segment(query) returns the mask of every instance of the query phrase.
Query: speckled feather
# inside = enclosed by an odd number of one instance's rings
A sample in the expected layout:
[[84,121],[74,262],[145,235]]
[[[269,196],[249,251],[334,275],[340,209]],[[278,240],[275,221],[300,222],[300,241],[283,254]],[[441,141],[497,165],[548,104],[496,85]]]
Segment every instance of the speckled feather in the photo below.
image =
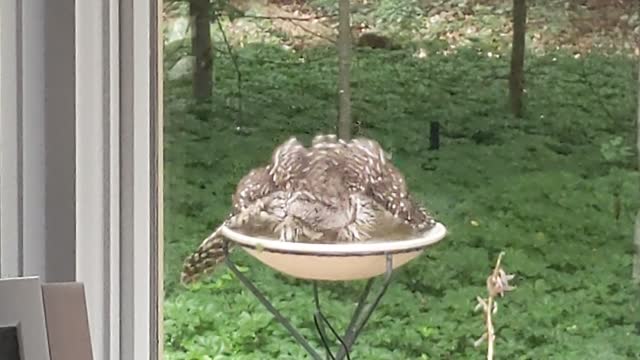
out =
[[[390,156],[373,140],[361,138],[348,141],[338,140],[335,135],[319,135],[314,138],[310,147],[306,148],[295,138],[291,138],[276,148],[268,165],[252,170],[240,180],[232,197],[232,210],[224,225],[230,227],[240,227],[249,222],[259,221],[267,224],[281,241],[327,241],[332,237],[338,242],[367,240],[378,216],[384,212],[420,231],[433,227],[436,221],[409,194],[404,177],[390,161]],[[187,283],[210,271],[225,258],[222,249],[223,239],[218,233],[214,233],[202,242],[198,249],[185,260],[181,281]]]

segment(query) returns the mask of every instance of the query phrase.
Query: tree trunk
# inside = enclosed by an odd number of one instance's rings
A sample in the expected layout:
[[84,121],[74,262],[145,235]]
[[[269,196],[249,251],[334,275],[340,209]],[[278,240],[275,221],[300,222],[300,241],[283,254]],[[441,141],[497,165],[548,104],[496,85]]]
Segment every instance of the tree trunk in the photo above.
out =
[[633,278],[636,284],[640,284],[640,209],[637,213],[636,217],[634,235],[634,240],[635,250],[633,270]]
[[[634,240],[635,250],[633,272],[633,279],[637,282],[635,283],[640,283],[640,208],[636,215],[635,227],[634,234]],[[637,132],[636,137],[638,169],[640,172],[640,63],[638,66],[638,93],[637,116]]]
[[512,48],[510,72],[509,87],[511,109],[514,116],[521,118],[523,114],[523,102],[524,70],[525,42],[527,10],[526,0],[513,0],[513,31]]
[[352,130],[351,107],[350,72],[351,58],[351,46],[350,5],[350,0],[339,0],[339,34],[337,46],[338,47],[339,69],[338,87],[339,101],[338,122],[337,126],[338,137],[346,140],[350,139]]
[[193,22],[192,45],[192,51],[194,56],[193,79],[193,95],[199,101],[207,100],[211,98],[213,89],[213,80],[212,76],[213,66],[213,51],[211,41],[210,25],[212,20],[210,12],[211,8],[209,0],[190,0],[190,14]]

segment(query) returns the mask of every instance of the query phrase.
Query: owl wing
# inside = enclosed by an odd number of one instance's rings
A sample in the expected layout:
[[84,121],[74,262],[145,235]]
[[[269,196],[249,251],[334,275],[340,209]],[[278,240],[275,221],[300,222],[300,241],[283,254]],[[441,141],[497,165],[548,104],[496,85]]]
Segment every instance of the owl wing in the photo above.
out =
[[364,193],[366,177],[362,176],[362,169],[353,158],[353,154],[347,142],[338,139],[332,135],[321,135],[314,138],[309,153],[309,168],[307,175],[306,190],[312,194],[314,200],[305,202],[307,217],[315,230],[327,233],[329,239],[335,236],[339,242],[356,241],[362,241],[369,237],[369,232],[375,224],[378,211],[375,202]]
[[236,186],[236,190],[232,196],[232,215],[235,215],[239,213],[244,209],[248,208],[251,204],[255,203],[258,199],[263,198],[275,190],[275,185],[271,179],[267,167],[260,167],[252,170],[241,179]]
[[[278,219],[280,214],[276,213],[282,208],[281,200],[295,184],[296,180],[302,178],[302,172],[305,168],[306,150],[294,137],[274,149],[271,163],[266,166],[253,169],[240,180],[232,197],[232,210],[225,222],[226,225],[231,226],[243,223],[253,216],[269,215],[275,215],[269,219]],[[215,269],[224,259],[224,241],[219,228],[201,243],[197,249],[184,260],[181,281],[185,283],[193,282],[199,277]]]
[[303,172],[307,160],[307,152],[304,147],[296,138],[292,137],[275,149],[272,154],[271,162],[266,166],[258,168],[252,170],[239,181],[232,199],[234,215],[260,200],[278,191],[287,191],[291,189],[296,181],[303,178]]
[[267,171],[270,177],[270,181],[276,189],[287,191],[293,190],[296,186],[296,182],[299,181],[305,177],[305,173],[308,169],[308,150],[294,137],[292,137],[276,148],[272,155],[272,161],[267,167]]
[[435,225],[435,220],[427,212],[413,197],[408,190],[405,179],[401,172],[389,161],[390,157],[376,141],[361,138],[352,140],[349,144],[349,156],[345,157],[345,172],[352,178],[351,182],[362,191],[395,217],[418,230],[428,229]]

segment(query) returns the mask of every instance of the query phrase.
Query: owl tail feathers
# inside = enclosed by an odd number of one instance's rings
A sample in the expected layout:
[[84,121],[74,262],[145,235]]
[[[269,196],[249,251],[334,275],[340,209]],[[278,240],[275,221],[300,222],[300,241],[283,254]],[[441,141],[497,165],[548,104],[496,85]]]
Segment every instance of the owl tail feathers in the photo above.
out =
[[224,245],[224,239],[221,234],[221,228],[218,228],[201,243],[197,250],[186,258],[183,264],[183,268],[180,279],[181,283],[186,286],[196,281],[203,276],[215,270],[219,264],[223,262],[225,258]]

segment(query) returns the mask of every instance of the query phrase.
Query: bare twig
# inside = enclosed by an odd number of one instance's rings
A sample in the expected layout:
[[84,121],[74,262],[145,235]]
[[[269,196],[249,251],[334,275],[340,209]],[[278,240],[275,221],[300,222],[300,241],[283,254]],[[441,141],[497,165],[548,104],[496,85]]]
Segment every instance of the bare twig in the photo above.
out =
[[309,29],[302,25],[294,21],[290,21],[293,25],[310,34],[316,37],[321,38],[328,41],[333,44],[336,44],[336,40],[318,33],[314,31]]
[[242,76],[237,59],[237,54],[234,53],[232,48],[229,42],[221,22],[219,16],[216,16],[216,22],[221,33],[229,55],[235,68],[237,80],[238,98],[238,116],[236,120],[236,127],[240,127],[242,123],[243,116],[242,97]]
[[486,330],[479,339],[474,342],[474,346],[479,346],[482,342],[487,341],[488,346],[487,353],[487,360],[493,360],[495,344],[495,329],[493,325],[492,316],[497,313],[497,303],[495,299],[499,294],[502,298],[505,292],[511,291],[516,288],[509,285],[509,280],[513,279],[515,275],[506,273],[501,266],[502,257],[506,254],[502,251],[498,257],[496,264],[492,273],[487,279],[486,285],[489,296],[485,299],[477,296],[477,304],[474,311],[483,310]]
[[299,23],[300,22],[306,22],[315,20],[333,18],[338,15],[323,15],[303,17],[281,16],[272,16],[250,15],[244,15],[239,18],[246,18],[262,20],[279,20],[286,21],[301,29],[301,30],[314,36],[328,41],[331,43],[335,44],[336,40],[323,35],[315,31],[311,30]]
[[297,21],[311,21],[316,20],[333,18],[337,17],[337,14],[331,14],[327,15],[322,15],[302,17],[282,16],[277,16],[255,15],[246,15],[238,16],[238,18],[246,18],[262,20],[274,20]]

